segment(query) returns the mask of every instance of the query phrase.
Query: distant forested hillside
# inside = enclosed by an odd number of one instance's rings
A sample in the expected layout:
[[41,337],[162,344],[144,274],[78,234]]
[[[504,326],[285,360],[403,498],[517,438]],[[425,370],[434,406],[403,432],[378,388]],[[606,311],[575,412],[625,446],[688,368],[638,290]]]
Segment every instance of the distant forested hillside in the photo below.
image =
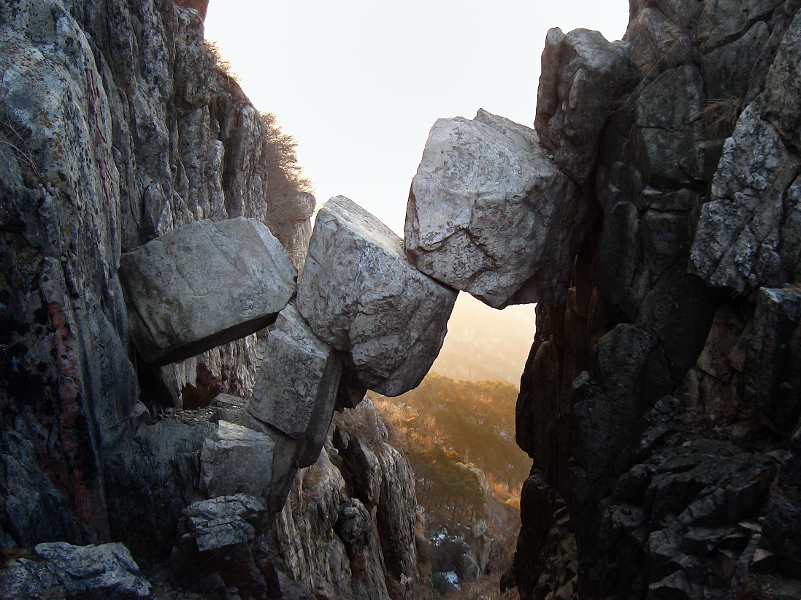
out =
[[383,416],[405,434],[409,460],[418,477],[425,477],[437,483],[443,496],[452,493],[474,497],[475,475],[468,469],[461,468],[463,476],[459,477],[452,467],[460,462],[481,469],[487,476],[489,486],[494,495],[502,500],[515,499],[529,471],[532,462],[516,445],[514,439],[514,420],[517,388],[509,383],[497,381],[456,381],[431,372],[417,389],[393,399],[378,397],[373,400]]
[[535,324],[534,305],[511,306],[501,311],[491,308],[466,294],[460,294],[448,323],[448,333],[438,358],[432,367],[431,372],[458,380],[483,381],[504,381],[518,386],[534,336]]

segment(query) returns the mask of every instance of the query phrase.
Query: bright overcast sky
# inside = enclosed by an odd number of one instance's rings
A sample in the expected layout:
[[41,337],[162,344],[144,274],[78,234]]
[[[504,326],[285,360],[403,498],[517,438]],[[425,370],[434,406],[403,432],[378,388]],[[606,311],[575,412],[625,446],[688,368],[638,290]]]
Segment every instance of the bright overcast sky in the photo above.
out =
[[628,19],[628,0],[526,0],[405,0],[401,2],[353,0],[210,0],[206,22],[206,38],[215,41],[257,109],[275,113],[283,130],[297,138],[299,161],[316,188],[318,203],[340,193],[359,203],[402,236],[407,195],[430,128],[438,117],[473,117],[480,107],[531,127],[534,120],[541,54],[547,29],[557,26],[566,31],[581,27],[599,30],[611,41],[623,37]]

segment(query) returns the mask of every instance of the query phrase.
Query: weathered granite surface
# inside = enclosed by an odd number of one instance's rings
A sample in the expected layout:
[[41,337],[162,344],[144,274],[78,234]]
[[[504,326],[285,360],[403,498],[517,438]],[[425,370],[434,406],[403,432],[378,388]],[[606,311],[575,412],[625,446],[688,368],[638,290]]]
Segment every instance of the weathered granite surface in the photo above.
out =
[[570,263],[579,243],[596,214],[595,204],[584,197],[575,183],[561,171],[540,146],[533,130],[481,110],[473,121],[462,118],[438,120],[432,128],[409,196],[405,229],[406,251],[419,269],[447,285],[467,292],[497,309],[507,305],[541,301],[559,303],[568,289]]
[[325,440],[333,412],[342,369],[341,361],[335,354],[333,349],[315,336],[294,306],[290,304],[279,315],[274,328],[269,333],[261,369],[248,408],[251,415],[277,429],[291,438],[303,442],[305,448],[297,466],[305,467],[315,463]]
[[322,340],[347,355],[346,370],[351,371],[360,385],[388,396],[396,396],[417,386],[436,359],[446,332],[446,327],[457,293],[417,270],[405,257],[402,241],[380,221],[349,199],[339,196],[329,200],[318,213],[303,274],[298,287],[297,308],[313,332]]
[[557,27],[548,31],[545,49],[542,54],[542,66],[538,91],[535,126],[542,144],[554,153],[554,161],[561,170],[579,184],[584,184],[589,178],[597,158],[599,139],[608,117],[615,107],[642,78],[623,42],[609,42],[597,31],[578,29],[565,34]]
[[[537,308],[537,333],[521,383],[517,409],[517,440],[534,460],[534,473],[524,487],[515,575],[521,597],[640,598],[786,598],[798,592],[799,560],[794,550],[797,536],[778,514],[797,515],[798,499],[782,471],[793,472],[799,409],[795,368],[798,364],[798,149],[794,142],[795,92],[798,3],[772,0],[748,2],[632,1],[626,49],[644,77],[634,90],[623,91],[601,134],[598,160],[582,166],[594,174],[594,192],[603,213],[577,254],[565,303],[541,302]],[[577,567],[577,581],[567,586],[553,569]],[[566,510],[575,539],[557,525]],[[562,43],[553,40],[546,54]]]
[[120,543],[84,546],[75,546],[62,542],[40,543],[35,546],[34,555],[29,558],[21,558],[0,574],[0,597],[9,600],[29,600],[33,598],[107,598],[111,600],[149,600],[153,598],[152,586],[144,577],[125,546]]
[[311,583],[312,592],[326,596],[369,600],[395,598],[414,600],[425,597],[428,586],[419,573],[414,529],[416,518],[414,476],[407,460],[386,441],[386,429],[372,402],[366,398],[359,406],[335,415],[332,434],[315,465],[299,472],[283,509],[276,520],[273,531],[275,541],[288,572],[298,580]]

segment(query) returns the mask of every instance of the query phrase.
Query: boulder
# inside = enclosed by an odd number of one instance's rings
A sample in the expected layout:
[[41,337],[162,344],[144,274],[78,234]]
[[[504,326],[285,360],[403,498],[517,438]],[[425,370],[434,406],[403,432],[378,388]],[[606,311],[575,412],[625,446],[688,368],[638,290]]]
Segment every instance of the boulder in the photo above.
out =
[[342,367],[332,348],[314,335],[294,306],[290,304],[279,315],[274,328],[269,332],[263,361],[248,409],[249,413],[261,421],[279,430],[291,438],[306,443],[306,447],[298,465],[304,467],[315,463],[324,441],[334,408]]
[[582,197],[575,183],[561,172],[540,146],[533,130],[480,110],[474,120],[459,118],[438,120],[432,128],[417,173],[413,179],[407,210],[405,232],[407,253],[421,271],[454,288],[466,291],[494,308],[502,308],[508,305],[541,301],[551,304],[563,303],[569,284],[569,274],[578,245],[596,216],[596,206]]
[[236,592],[236,597],[271,598],[280,597],[278,577],[274,567],[269,560],[262,560],[256,541],[258,533],[264,525],[265,507],[256,498],[243,494],[235,494],[197,502],[186,508],[179,523],[180,537],[173,550],[170,562],[172,581],[178,586],[200,593],[205,597],[219,597],[228,598],[230,590]]
[[739,118],[733,135],[726,140],[722,157],[712,183],[711,201],[703,205],[690,255],[695,272],[710,285],[739,292],[765,285],[775,287],[794,277],[801,249],[801,220],[799,216],[800,184],[796,178],[801,170],[799,158],[790,154],[774,126],[762,117],[763,98],[759,97],[748,106]]
[[126,547],[119,543],[84,546],[75,546],[64,542],[40,543],[34,548],[36,559],[20,559],[0,575],[0,596],[5,600],[27,600],[33,598],[101,598],[111,600],[143,600],[152,598],[151,585],[142,575]]
[[339,196],[328,201],[318,213],[303,274],[298,289],[297,308],[317,336],[338,350],[348,353],[346,366],[363,386],[388,396],[396,396],[417,386],[428,371],[440,350],[446,331],[446,325],[456,298],[456,293],[417,270],[405,257],[402,241],[381,222],[349,199]]
[[126,294],[133,340],[142,357],[149,363],[158,366],[181,360],[254,332],[273,322],[277,313],[284,308],[295,290],[296,271],[285,251],[264,225],[255,220],[242,217],[218,222],[199,221],[170,232],[121,257],[119,274]]
[[579,184],[585,183],[593,171],[598,153],[599,138],[611,110],[642,78],[623,42],[609,43],[600,32],[583,29],[574,30],[566,35],[557,27],[547,33],[545,50],[542,55],[542,65],[537,100],[536,129],[543,144],[555,153],[554,159],[559,168]]
[[265,434],[225,421],[220,421],[214,436],[205,440],[200,456],[201,466],[201,482],[210,497],[214,497],[241,493],[260,498],[268,492],[272,477],[272,469],[275,441]]

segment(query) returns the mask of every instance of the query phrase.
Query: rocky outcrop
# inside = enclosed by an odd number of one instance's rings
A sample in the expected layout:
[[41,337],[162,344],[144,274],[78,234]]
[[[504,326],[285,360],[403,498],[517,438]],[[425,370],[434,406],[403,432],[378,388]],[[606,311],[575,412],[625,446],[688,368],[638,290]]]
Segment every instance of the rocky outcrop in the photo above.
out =
[[704,203],[691,254],[693,265],[699,276],[712,286],[727,288],[739,293],[762,286],[773,287],[795,279],[801,254],[801,178],[801,160],[788,150],[779,133],[771,123],[762,118],[764,101],[761,95],[743,111],[731,137],[727,139],[721,160],[712,183],[711,202]]
[[318,337],[338,350],[347,354],[345,368],[351,372],[360,386],[390,396],[396,396],[417,386],[428,371],[436,358],[447,330],[446,325],[456,298],[456,293],[418,271],[405,257],[401,240],[381,222],[347,198],[339,196],[328,201],[317,215],[303,275],[298,286],[297,309]]
[[542,66],[537,101],[536,130],[543,145],[554,153],[554,161],[561,170],[579,184],[584,184],[589,178],[597,158],[600,135],[610,113],[640,80],[641,76],[622,42],[609,43],[599,32],[580,29],[565,34],[557,27],[547,33],[545,50],[542,55]]
[[149,600],[153,598],[151,585],[142,575],[126,547],[120,543],[106,544],[95,546],[74,546],[61,542],[38,544],[30,558],[20,558],[0,575],[0,597],[9,600],[28,600],[32,598],[106,598],[110,600]]
[[418,573],[416,540],[414,530],[417,517],[413,475],[408,462],[396,449],[387,443],[387,429],[368,398],[357,407],[336,415],[330,438],[315,464],[298,472],[286,503],[274,526],[274,537],[284,569],[298,581],[310,582],[314,594],[332,598],[376,599],[403,598],[414,599],[427,597],[425,584]]
[[266,226],[259,222],[240,218],[215,222],[198,221],[167,233],[136,249],[121,256],[119,274],[129,307],[131,338],[144,360],[156,366],[178,361],[255,332],[272,323],[294,293],[296,272],[287,254]]
[[[153,420],[175,412],[194,390],[199,404],[209,404],[199,388],[245,393],[254,383],[257,358],[255,336],[169,368],[152,369],[132,352],[129,317],[118,272],[122,255],[170,231],[206,218],[216,222],[241,216],[263,222],[268,214],[270,142],[264,122],[232,78],[217,68],[215,54],[205,45],[200,15],[163,0],[136,2],[11,2],[0,5],[0,53],[3,57],[0,97],[0,407],[3,421],[3,474],[0,483],[0,544],[27,547],[58,540],[78,544],[124,539],[138,560],[163,560],[173,546],[181,510],[204,496],[200,470],[204,441],[215,436],[216,426],[201,418]],[[269,220],[281,240],[308,229],[309,199],[293,208],[291,201]],[[294,292],[293,269],[285,257],[289,294]]]
[[[800,162],[794,136],[797,107],[793,103],[798,2],[714,2],[632,2],[626,45],[618,45],[640,69],[642,80],[633,88],[620,82],[608,120],[601,130],[598,158],[581,165],[591,178],[602,213],[575,257],[565,302],[541,302],[537,308],[537,333],[521,383],[517,409],[517,441],[533,458],[535,471],[524,488],[515,578],[522,597],[641,598],[785,598],[799,588],[795,533],[777,514],[796,515],[799,503],[790,481],[799,421],[798,280],[797,183]],[[570,80],[571,62],[547,58],[539,99],[568,98],[555,82]],[[574,532],[577,581],[568,585],[555,576],[554,565],[569,565],[571,537],[553,525],[565,509]],[[560,42],[551,34],[543,57],[553,57]],[[614,77],[628,81],[621,62]],[[581,122],[581,108],[571,117]],[[537,112],[553,113],[548,104]]]
[[406,251],[420,270],[454,288],[466,291],[495,308],[541,300],[550,303],[561,303],[567,290],[570,263],[580,241],[597,213],[594,204],[586,199],[577,185],[558,168],[539,145],[536,133],[530,129],[481,110],[473,121],[460,118],[439,120],[432,128],[409,196],[405,229]]

